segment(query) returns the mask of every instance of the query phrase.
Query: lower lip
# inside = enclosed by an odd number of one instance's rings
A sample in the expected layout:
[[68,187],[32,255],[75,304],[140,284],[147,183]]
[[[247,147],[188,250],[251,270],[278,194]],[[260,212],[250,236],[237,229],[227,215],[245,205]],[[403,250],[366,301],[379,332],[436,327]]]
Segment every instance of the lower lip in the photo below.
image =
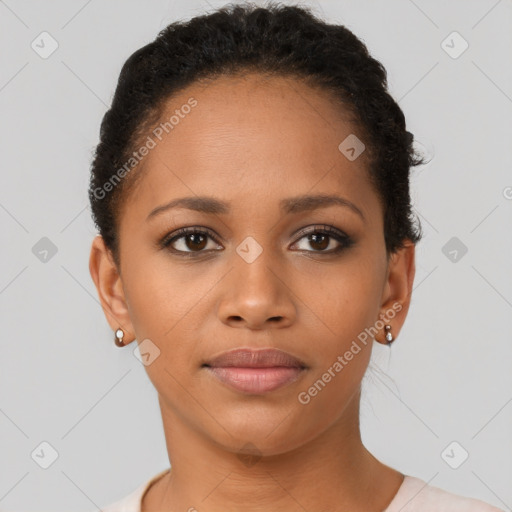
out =
[[212,374],[222,382],[235,389],[242,392],[254,394],[259,394],[272,391],[277,389],[298,379],[304,368],[290,367],[252,368],[244,367],[206,367]]

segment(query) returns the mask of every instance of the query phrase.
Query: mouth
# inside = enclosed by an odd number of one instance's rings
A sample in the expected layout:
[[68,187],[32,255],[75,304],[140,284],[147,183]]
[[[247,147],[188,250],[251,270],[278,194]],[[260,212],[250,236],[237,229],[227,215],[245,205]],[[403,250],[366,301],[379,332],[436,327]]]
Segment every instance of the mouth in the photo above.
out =
[[248,394],[260,394],[276,390],[299,379],[307,368],[304,362],[288,353],[277,349],[262,349],[258,350],[246,349],[236,349],[223,353],[201,365],[218,380],[232,389]]
[[233,367],[256,368],[273,368],[278,367],[301,368],[306,368],[305,363],[296,357],[282,350],[272,348],[268,349],[261,349],[255,350],[246,348],[236,349],[224,352],[210,360],[206,361],[202,366],[213,367]]

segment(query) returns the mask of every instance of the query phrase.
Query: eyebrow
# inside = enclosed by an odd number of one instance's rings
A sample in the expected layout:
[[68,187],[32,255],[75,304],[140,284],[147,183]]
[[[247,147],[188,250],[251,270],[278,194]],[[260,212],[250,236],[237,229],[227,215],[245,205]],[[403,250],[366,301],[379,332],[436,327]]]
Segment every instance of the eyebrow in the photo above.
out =
[[[315,195],[303,195],[284,199],[280,201],[279,205],[282,212],[286,214],[294,214],[311,211],[336,205],[346,207],[356,213],[365,221],[364,213],[353,203],[347,199],[336,195],[320,194]],[[192,196],[175,199],[152,210],[147,217],[146,222],[161,213],[176,208],[183,208],[209,214],[229,214],[231,210],[230,204],[212,197],[204,196]]]

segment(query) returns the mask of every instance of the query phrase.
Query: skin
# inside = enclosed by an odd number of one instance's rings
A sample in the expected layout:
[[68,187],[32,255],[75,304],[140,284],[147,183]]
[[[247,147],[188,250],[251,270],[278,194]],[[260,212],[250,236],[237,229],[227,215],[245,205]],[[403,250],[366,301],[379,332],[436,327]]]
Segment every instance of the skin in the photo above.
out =
[[[382,511],[391,502],[405,476],[376,459],[362,444],[359,426],[360,386],[371,356],[372,338],[358,353],[306,406],[297,401],[298,393],[307,390],[351,345],[357,336],[398,303],[402,308],[388,322],[396,339],[407,315],[415,272],[413,243],[386,258],[382,208],[367,175],[367,151],[351,162],[337,149],[341,141],[357,131],[342,108],[335,107],[326,93],[291,78],[252,75],[219,78],[207,85],[195,83],[167,102],[166,119],[192,96],[199,103],[143,160],[142,175],[120,214],[120,269],[116,266],[100,235],[93,240],[89,268],[111,329],[124,328],[126,344],[149,339],[160,349],[160,356],[145,368],[158,393],[171,471],[153,484],[144,496],[142,511],[304,511],[321,510]],[[273,392],[249,396],[226,387],[201,366],[208,359],[234,347],[277,347],[302,359],[308,366],[299,379]],[[285,215],[278,206],[281,199],[307,194],[338,194],[358,206],[365,219],[348,207],[338,205]],[[231,213],[206,214],[181,208],[168,210],[145,220],[154,208],[179,197],[208,195],[231,203]],[[189,225],[209,228],[218,240],[207,237],[198,250],[189,236],[174,242],[173,248],[195,255],[189,260],[157,245],[166,235]],[[349,235],[354,243],[337,254],[325,253],[344,245],[331,237],[324,242],[310,242],[305,234],[295,234],[301,227],[319,231],[327,224]],[[247,236],[253,237],[264,251],[250,264],[235,251]],[[238,455],[248,442],[257,454],[248,465]],[[374,340],[385,344],[385,333],[381,328]]]

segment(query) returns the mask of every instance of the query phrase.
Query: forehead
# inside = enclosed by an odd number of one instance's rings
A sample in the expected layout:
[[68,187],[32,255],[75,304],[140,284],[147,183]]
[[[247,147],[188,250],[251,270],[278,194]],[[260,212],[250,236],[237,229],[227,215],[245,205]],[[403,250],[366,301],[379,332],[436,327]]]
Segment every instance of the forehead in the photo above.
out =
[[363,139],[348,110],[343,109],[329,94],[291,77],[275,77],[248,74],[244,76],[224,76],[211,81],[193,84],[168,100],[160,120],[149,128],[146,135],[152,139],[152,147],[143,160],[143,175],[137,186],[137,198],[148,212],[156,205],[180,196],[201,195],[213,195],[230,200],[235,197],[246,202],[255,197],[261,207],[261,198],[278,201],[280,197],[314,192],[330,193],[336,190],[353,200],[371,206],[373,192],[367,175],[368,155],[364,152],[352,162],[340,151],[339,146],[347,137],[356,136]]
[[[305,85],[302,81],[289,77],[263,76],[255,74],[225,76],[203,83],[196,83],[169,100],[162,116],[162,121],[169,121],[173,116],[176,123],[170,131],[162,134],[167,148],[179,151],[180,156],[199,159],[216,153],[220,156],[239,154],[240,158],[258,154],[275,156],[285,154],[287,158],[306,159],[306,163],[322,164],[326,160],[335,160],[339,155],[338,145],[347,135],[359,131],[351,120],[350,113],[335,102],[331,95],[324,91]],[[190,109],[185,106],[192,101],[197,104]],[[187,112],[176,118],[180,111]]]

